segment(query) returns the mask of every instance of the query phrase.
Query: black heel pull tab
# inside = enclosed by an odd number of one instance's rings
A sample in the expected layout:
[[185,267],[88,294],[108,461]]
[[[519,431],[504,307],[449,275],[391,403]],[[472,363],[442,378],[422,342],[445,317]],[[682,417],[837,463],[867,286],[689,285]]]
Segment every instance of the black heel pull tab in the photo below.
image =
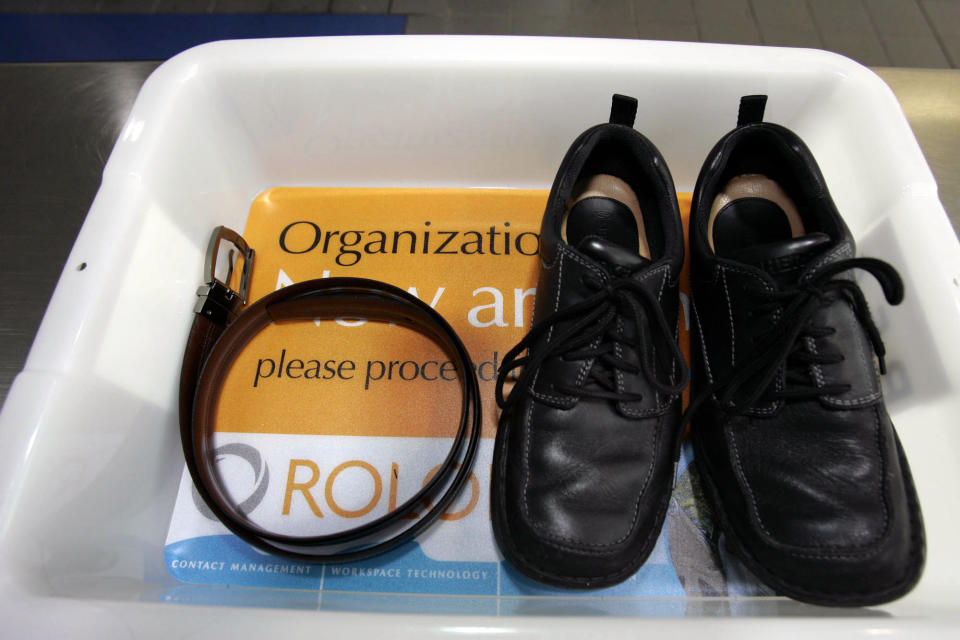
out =
[[740,101],[737,124],[738,127],[754,123],[762,122],[764,114],[767,97],[766,95],[748,95],[742,97]]
[[633,127],[637,111],[638,103],[637,99],[632,97],[619,94],[614,94],[612,98],[611,108],[609,122],[613,124],[618,124]]

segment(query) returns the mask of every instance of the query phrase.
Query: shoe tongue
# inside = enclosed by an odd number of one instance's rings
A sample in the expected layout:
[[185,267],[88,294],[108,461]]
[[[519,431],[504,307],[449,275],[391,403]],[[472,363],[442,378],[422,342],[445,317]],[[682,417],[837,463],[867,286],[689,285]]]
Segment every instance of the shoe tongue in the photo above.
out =
[[816,257],[825,251],[832,243],[830,236],[824,233],[815,232],[797,238],[749,246],[730,254],[727,258],[757,267],[768,273],[779,283],[793,283],[806,266]]
[[627,206],[614,199],[595,195],[579,201],[571,209],[567,217],[566,228],[567,242],[577,247],[584,254],[611,268],[622,267],[631,271],[651,262],[639,255],[639,231],[633,214]]

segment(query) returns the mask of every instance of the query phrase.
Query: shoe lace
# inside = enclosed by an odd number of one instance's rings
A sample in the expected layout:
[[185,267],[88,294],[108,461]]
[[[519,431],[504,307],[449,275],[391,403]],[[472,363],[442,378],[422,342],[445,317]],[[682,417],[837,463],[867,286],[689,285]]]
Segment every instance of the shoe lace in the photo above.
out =
[[[813,324],[812,320],[819,309],[842,297],[850,303],[859,322],[866,332],[877,356],[881,375],[886,372],[885,358],[886,350],[861,289],[854,280],[833,278],[841,272],[853,269],[864,269],[879,282],[888,303],[895,306],[903,300],[903,283],[898,273],[889,263],[873,258],[853,258],[826,264],[811,272],[804,282],[790,288],[770,291],[750,286],[745,292],[762,303],[753,308],[754,315],[780,311],[781,320],[760,336],[751,352],[744,358],[725,381],[714,382],[693,399],[684,417],[684,426],[706,399],[719,391],[718,401],[731,414],[743,414],[762,399],[767,401],[808,399],[848,392],[853,386],[842,381],[817,387],[809,372],[809,364],[836,364],[844,360],[843,353],[813,352],[806,349],[807,338],[815,339],[833,335],[837,329]],[[785,363],[786,373],[783,389],[773,390],[771,386],[780,369]],[[749,384],[753,389],[740,400],[735,399]]]
[[[642,401],[642,394],[617,391],[617,372],[636,374],[642,372],[656,390],[669,395],[681,393],[687,382],[688,369],[658,299],[635,280],[626,275],[605,280],[593,275],[585,275],[582,281],[593,293],[578,303],[557,311],[538,322],[522,340],[506,354],[496,382],[496,401],[506,413],[529,388],[531,379],[547,359],[558,355],[566,361],[594,360],[582,385],[558,384],[553,388],[566,395],[577,397],[592,397],[618,401]],[[656,357],[664,371],[671,371],[679,365],[679,377],[675,380],[669,375],[664,379],[659,378],[649,360],[641,356],[636,363],[622,356],[622,346],[630,347],[641,355],[646,331],[642,319],[648,317],[654,343],[663,347],[655,349]],[[550,340],[545,347],[522,356],[542,335],[571,318],[575,321]],[[509,398],[504,398],[504,386],[512,372],[521,369]],[[636,339],[626,336],[620,329],[620,318],[634,323]]]

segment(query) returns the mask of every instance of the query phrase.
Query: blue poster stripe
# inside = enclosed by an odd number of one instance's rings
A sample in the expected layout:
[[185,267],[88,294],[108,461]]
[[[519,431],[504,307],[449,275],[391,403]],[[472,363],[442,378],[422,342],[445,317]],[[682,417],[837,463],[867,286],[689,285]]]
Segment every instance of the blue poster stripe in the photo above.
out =
[[406,17],[401,15],[279,14],[0,14],[0,62],[41,62],[139,60],[163,60],[195,45],[218,40],[276,37],[403,34]]
[[438,561],[427,556],[413,540],[394,550],[371,559],[358,562],[332,565],[307,564],[269,555],[256,550],[233,535],[223,534],[191,538],[166,545],[164,553],[166,567],[173,577],[188,584],[336,590],[356,592],[385,593],[481,595],[497,595],[497,562],[463,561]]
[[260,552],[233,535],[225,534],[193,538],[166,545],[164,552],[165,563],[170,574],[178,580],[191,584],[286,588],[318,590],[324,584],[323,566],[294,561]]

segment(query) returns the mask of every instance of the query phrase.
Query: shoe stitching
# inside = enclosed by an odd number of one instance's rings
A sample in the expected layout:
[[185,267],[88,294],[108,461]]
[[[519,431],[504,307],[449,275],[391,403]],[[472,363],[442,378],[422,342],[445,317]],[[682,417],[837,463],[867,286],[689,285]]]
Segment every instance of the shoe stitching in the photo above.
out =
[[[616,382],[616,386],[618,393],[623,394],[625,390],[624,377],[622,371],[615,369],[614,374]],[[614,347],[614,355],[618,358],[623,359],[623,350],[622,346],[619,342],[615,342]],[[622,319],[618,317],[616,320],[616,329],[622,336],[624,329]],[[642,353],[637,353],[638,359],[643,357]]]
[[[659,405],[659,396],[654,391],[655,406],[649,409],[643,409],[634,405],[641,405],[641,402],[633,401],[629,402],[619,401],[616,403],[621,412],[628,417],[636,418],[656,415],[661,408]],[[624,374],[620,371],[616,369],[615,374],[617,382],[617,389],[621,394],[625,392]],[[623,350],[621,345],[618,342],[615,346],[615,356],[622,358]],[[618,331],[623,332],[623,320],[618,318],[617,323],[617,327]],[[636,355],[640,358],[644,357],[642,351]]]
[[839,560],[858,560],[875,555],[880,552],[879,548],[864,549],[864,551],[844,554],[834,553],[812,553],[795,550],[804,548],[815,549],[857,549],[873,546],[885,536],[889,527],[889,512],[887,504],[887,494],[883,485],[886,474],[886,461],[882,448],[882,438],[879,411],[875,409],[875,438],[881,462],[880,483],[880,493],[883,497],[883,508],[884,514],[882,531],[868,540],[854,546],[822,545],[812,545],[805,547],[779,542],[767,528],[760,516],[759,509],[751,486],[743,469],[736,439],[736,434],[732,428],[726,429],[735,459],[735,469],[738,479],[748,496],[751,519],[759,526],[763,534],[769,538],[768,545],[794,557],[818,560],[834,559]]
[[843,400],[832,397],[828,397],[824,399],[824,402],[831,406],[838,405],[845,407],[864,407],[876,402],[876,401],[882,397],[882,392],[878,392],[852,400]]
[[844,399],[837,395],[831,396],[826,396],[822,399],[828,404],[848,407],[851,406],[865,406],[879,399],[882,395],[882,391],[879,386],[874,370],[874,366],[872,362],[868,363],[864,341],[864,338],[861,331],[855,331],[853,337],[857,349],[857,353],[861,363],[862,369],[868,376],[869,393],[854,398]]
[[[553,312],[558,311],[562,288],[563,280],[563,267],[565,252],[563,249],[563,245],[559,245],[559,251],[558,272],[555,298]],[[550,343],[554,329],[552,325],[547,332],[546,342]]]
[[850,242],[845,242],[832,249],[808,266],[804,274],[801,278],[801,283],[809,278],[809,274],[814,272],[827,263],[836,261],[838,258],[849,257],[853,257],[853,248]]
[[532,328],[535,314],[536,310],[536,306],[537,300],[539,296],[539,290],[538,286],[533,288],[534,294],[533,303],[528,313],[529,319],[527,326]]
[[734,367],[736,363],[736,335],[731,296],[730,295],[725,270],[721,266],[720,274],[729,316],[730,340],[730,357],[731,367]]
[[[560,405],[560,408],[567,409],[571,408],[579,402],[579,398],[575,396],[556,395],[544,393],[534,390],[532,384],[529,392],[534,397],[553,404]],[[581,365],[574,386],[581,387],[595,359],[591,358]],[[590,345],[595,349],[600,340],[599,338]],[[536,375],[539,376],[539,370]]]
[[881,469],[879,485],[879,491],[883,497],[884,517],[883,531],[879,537],[885,536],[889,526],[889,518],[888,493],[885,489],[885,479],[887,475],[887,460],[884,454],[884,439],[879,408],[875,406],[873,411],[875,419],[875,426],[877,449],[881,462]]
[[[588,262],[564,245],[560,245],[562,251],[565,256],[572,259],[577,263],[596,274],[602,279],[606,281],[606,274],[600,269]],[[593,365],[593,359],[581,363],[577,379],[577,387],[581,386]],[[576,403],[579,399],[571,397],[569,401],[571,405]],[[556,305],[555,311],[559,310],[559,292]],[[596,344],[599,344],[600,340],[598,337]],[[558,283],[558,292],[561,288]]]
[[[531,394],[536,394],[535,388],[539,377],[540,369],[534,372],[528,389]],[[562,283],[563,273],[563,252],[559,250],[558,271],[558,283]],[[559,306],[560,288],[558,285],[554,303],[554,312]],[[551,326],[547,334],[546,340],[549,342],[554,327]],[[534,311],[531,312],[531,327],[532,327],[535,314],[535,304]],[[549,269],[552,269],[554,265],[550,264]]]
[[714,380],[710,365],[708,351],[707,353],[706,342],[703,330],[697,310],[695,301],[693,295],[690,298],[692,314],[696,324],[700,338],[700,344],[704,363],[708,379],[708,383],[713,384]]
[[[562,396],[544,393],[536,390],[536,385],[539,378],[540,369],[538,369],[531,380],[528,390],[531,395],[546,402],[560,405],[567,408],[571,407],[577,402],[576,398],[569,396]],[[559,308],[563,282],[563,266],[565,257],[576,257],[569,253],[562,243],[558,247],[559,259],[557,265],[558,271],[556,291],[553,311],[557,312]],[[546,343],[550,342],[555,327],[551,326],[547,332]],[[531,317],[531,327],[533,322]],[[583,370],[582,364],[580,369]]]
[[669,396],[665,396],[661,402],[661,395],[657,391],[652,390],[655,400],[655,406],[646,409],[633,407],[642,403],[637,402],[627,402],[619,401],[617,404],[625,416],[633,418],[643,418],[652,417],[660,414],[667,410],[672,403]]
[[[524,468],[523,499],[524,513],[527,517],[530,528],[539,532],[543,538],[541,542],[549,543],[556,548],[591,555],[599,555],[606,553],[606,549],[620,544],[627,539],[636,528],[639,516],[640,506],[650,480],[655,465],[651,464],[637,494],[632,522],[624,535],[612,542],[603,544],[595,544],[585,543],[576,539],[553,535],[543,532],[541,527],[533,524],[529,510],[527,472],[529,464],[530,435],[531,431],[529,427],[532,416],[533,405],[529,402],[529,407],[525,421],[525,451]],[[652,450],[654,454],[650,459],[655,460],[659,457],[661,436],[664,417],[660,416],[653,431],[653,445]]]
[[[883,499],[883,527],[879,533],[867,541],[853,547],[855,549],[874,545],[883,540],[889,528],[889,512],[887,504],[887,493],[884,489],[884,479],[886,475],[886,458],[883,454],[882,435],[879,412],[875,410],[875,438],[881,463],[879,492]],[[810,554],[788,551],[791,556],[816,560],[860,560],[877,554],[882,550],[878,547],[860,553],[846,554]],[[838,548],[830,545],[815,545],[814,548]]]
[[[916,562],[918,556],[922,557],[924,545],[922,525],[919,515],[919,506],[906,458],[901,445],[897,441],[897,455],[903,471],[904,488],[908,505],[907,511],[910,522],[910,561],[902,572],[886,589],[879,591],[840,591],[816,590],[803,587],[774,573],[753,556],[738,539],[721,504],[718,490],[712,481],[709,471],[703,474],[712,504],[719,517],[723,529],[732,540],[739,555],[753,572],[769,575],[777,583],[774,587],[784,586],[797,593],[816,596],[841,596],[841,604],[857,602],[855,595],[870,595],[879,600],[891,594],[898,594],[903,587],[912,584],[919,576],[920,565]],[[695,439],[695,450],[700,451]],[[704,456],[695,454],[695,460]]]
[[562,254],[578,263],[582,266],[589,269],[606,281],[607,275],[604,271],[580,256],[570,248],[561,244],[559,247]]
[[[634,418],[642,418],[655,416],[668,409],[671,403],[669,396],[661,399],[660,393],[654,390],[654,407],[647,409],[638,409],[631,406],[640,403],[632,402],[617,402],[624,415]],[[670,275],[670,264],[665,264],[641,275],[637,280],[642,282],[659,273],[663,274],[657,297],[658,301],[662,301],[662,296]],[[618,380],[622,380],[622,373],[617,371]],[[671,373],[675,373],[675,362],[671,369]],[[643,357],[643,353],[638,353],[638,357]],[[675,341],[678,335],[675,331]],[[651,345],[651,350],[656,348]],[[622,326],[617,327],[622,330]]]
[[[823,388],[826,384],[820,365],[816,363],[811,363],[809,366],[812,375],[816,383],[818,388]],[[813,337],[808,336],[804,338],[804,342],[809,352],[815,355],[819,355],[819,351]]]
[[[653,396],[655,400],[655,406],[646,409],[640,408],[634,408],[634,405],[639,405],[639,402],[617,402],[618,406],[625,416],[633,418],[646,418],[658,415],[669,409],[672,402],[670,396],[664,396],[661,400],[661,395],[656,390],[652,390]],[[655,347],[651,345],[651,369],[656,366],[654,361],[655,357],[653,350]],[[675,370],[675,363],[671,369],[671,375]],[[637,357],[645,357],[641,352]],[[674,338],[676,341],[676,332]],[[618,375],[622,376],[619,371]]]
[[[827,405],[841,407],[852,407],[867,406],[882,397],[882,391],[878,388],[870,393],[853,399],[843,399],[839,396],[825,396],[821,398]],[[824,387],[826,382],[821,365],[811,362],[810,369],[819,389]],[[866,360],[862,335],[855,333],[854,338],[856,342],[858,354],[865,371],[870,371]],[[809,336],[805,338],[805,346],[813,354],[817,356],[820,352],[814,338]]]
[[[774,415],[780,408],[782,404],[782,401],[777,401],[774,405],[766,408],[751,408],[745,412],[745,415],[753,415],[763,417],[768,417]],[[782,384],[779,378],[775,382],[775,387],[778,391],[782,389]]]
[[640,410],[623,407],[622,410],[627,417],[634,418],[647,418],[659,415],[669,408],[670,404],[669,402],[652,408]]
[[[663,264],[655,268],[648,270],[636,277],[639,282],[645,282],[662,273],[665,281],[669,277],[670,264]],[[664,288],[663,282],[660,287],[661,295]]]
[[[660,522],[660,526],[651,529],[637,553],[627,561],[627,565],[621,570],[601,576],[582,578],[575,577],[544,571],[534,566],[513,542],[509,537],[501,536],[506,543],[507,548],[517,556],[511,559],[538,576],[552,578],[563,584],[580,586],[588,584],[594,584],[598,587],[607,586],[603,581],[608,581],[612,584],[627,576],[631,575],[637,571],[642,562],[638,563],[638,559],[648,557],[653,549],[651,538],[654,543],[662,531],[669,502],[669,493],[665,492],[664,498],[661,499],[661,504],[655,516],[655,521]],[[497,511],[501,518],[506,519],[506,513],[504,508],[505,494],[505,478],[506,472],[505,465],[501,465],[499,476],[501,489],[498,493],[500,500]],[[500,528],[497,524],[495,519],[494,533]]]
[[[777,541],[775,536],[769,531],[760,515],[754,494],[742,468],[739,450],[734,438],[731,433],[731,447],[734,452],[736,471],[741,484],[745,489],[749,499],[749,507],[751,518],[759,527],[764,535],[769,538],[768,545],[793,557],[811,559],[835,559],[839,560],[850,559],[858,559],[876,554],[880,549],[870,549],[866,553],[855,555],[825,554],[809,553],[790,550],[798,547]],[[842,548],[830,545],[810,545],[810,549],[819,549]],[[873,543],[872,539],[869,544]]]
[[[662,530],[669,504],[669,497],[666,497],[658,509],[654,519],[660,522],[660,526],[651,529],[637,553],[628,560],[624,568],[609,574],[595,577],[580,578],[544,571],[537,568],[511,543],[511,548],[519,557],[524,566],[540,576],[554,578],[566,584],[583,585],[610,580],[615,583],[623,576],[628,576],[637,572],[642,564],[637,562],[639,558],[647,558],[652,551],[651,539],[655,542]],[[597,587],[609,586],[601,582]]]
[[[540,371],[538,369],[528,390],[530,395],[549,404],[555,405],[563,409],[568,409],[573,407],[579,402],[579,398],[575,396],[558,395],[541,392],[534,389],[535,383]],[[595,361],[595,357],[585,361],[580,367],[575,383],[575,387],[581,387],[593,364]],[[599,344],[601,339],[597,338],[590,346],[596,348]]]
[[[582,363],[575,382],[575,387],[582,388],[587,376],[592,368],[593,364],[596,362],[596,358],[589,358]],[[602,337],[598,337],[590,343],[591,349],[597,349],[602,341]]]
[[[524,439],[523,450],[522,481],[522,498],[523,512],[528,520],[532,520],[529,510],[528,494],[529,476],[529,455],[531,447],[531,431],[530,426],[534,404],[531,402],[527,402],[527,407],[524,418],[524,431],[523,435]],[[500,483],[505,486],[505,479]]]
[[[770,283],[755,273],[730,265],[718,265],[718,271],[722,274],[724,287],[726,290],[726,272],[729,271],[752,279],[759,283],[765,290],[769,292],[774,290]],[[781,409],[784,403],[782,400],[777,400],[765,408],[751,408],[744,413],[750,415],[765,417],[773,415]],[[777,376],[775,383],[775,389],[779,391],[783,388],[782,374]],[[777,310],[774,315],[774,322],[779,322],[782,314],[780,310]],[[731,358],[731,366],[734,364]],[[728,297],[728,307],[730,305]]]
[[[667,283],[668,277],[670,274],[670,270],[664,270],[663,276],[657,296],[657,300],[662,304],[662,296]],[[669,398],[665,398],[661,404],[660,393],[654,389],[653,394],[658,409],[669,405]],[[655,361],[656,345],[651,344],[651,365],[655,367]],[[671,377],[675,372],[675,362],[671,363]],[[678,340],[677,328],[674,335],[674,343]],[[679,308],[676,321],[679,322]]]
[[531,388],[529,391],[530,395],[549,404],[558,406],[559,408],[568,409],[577,404],[577,399],[572,396],[560,396],[538,392]]
[[[619,403],[625,415],[634,418],[652,417],[661,413],[671,405],[669,399],[660,400],[660,395],[655,392],[656,406],[649,409],[638,410],[626,408],[625,403]],[[533,387],[540,372],[536,373],[530,389],[531,394],[546,401],[560,404],[567,408],[572,407],[578,400],[572,396],[558,396],[534,391]],[[664,264],[640,275],[637,280],[642,282],[662,273],[662,279],[658,294],[658,301],[662,299],[662,295],[670,275],[670,264]],[[561,255],[560,268],[562,274],[562,257],[569,257],[584,267],[601,276],[604,280],[608,279],[606,273],[560,244],[560,251]],[[596,359],[592,359],[584,362],[578,374],[576,385],[581,386]],[[618,371],[616,375],[620,390],[623,386],[622,373]],[[558,294],[554,310],[559,309],[559,294]],[[562,282],[561,274],[558,284],[558,293]],[[591,346],[596,347],[599,343],[599,339]],[[622,325],[618,325],[618,329],[622,330]],[[548,340],[553,328],[548,333]]]
[[774,289],[766,279],[754,272],[729,264],[721,264],[716,267],[719,272],[730,272],[751,278],[757,282],[767,291],[773,291]]

